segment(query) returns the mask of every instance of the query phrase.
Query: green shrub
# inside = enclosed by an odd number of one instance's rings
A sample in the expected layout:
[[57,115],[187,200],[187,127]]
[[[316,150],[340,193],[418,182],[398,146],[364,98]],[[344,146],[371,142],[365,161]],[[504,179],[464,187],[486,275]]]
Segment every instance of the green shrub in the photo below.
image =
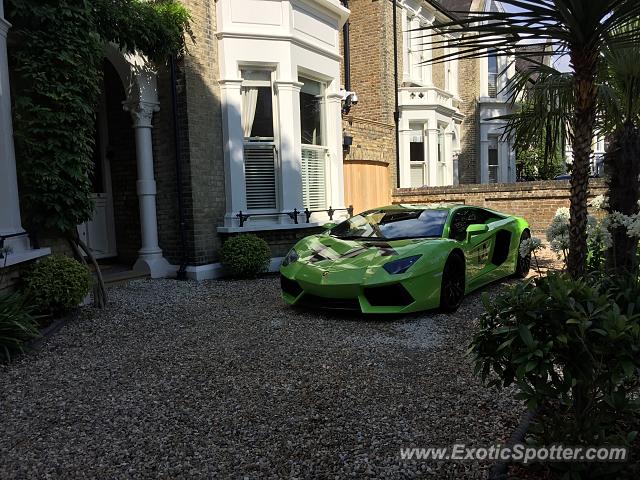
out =
[[223,245],[221,252],[221,263],[232,277],[237,278],[247,278],[254,277],[267,270],[271,259],[271,252],[266,242],[257,236],[250,234],[243,234],[229,238]]
[[23,277],[27,292],[37,312],[45,314],[62,314],[71,310],[79,304],[89,292],[92,284],[92,277],[88,269],[82,264],[71,257],[60,255],[52,255],[36,263]]
[[516,396],[533,410],[546,404],[544,426],[534,430],[534,442],[547,445],[555,443],[593,445],[629,443],[635,435],[626,421],[638,413],[640,405],[637,399],[640,392],[638,372],[640,364],[640,290],[637,279],[598,280],[596,276],[576,281],[564,275],[552,275],[517,285],[491,302],[484,298],[486,311],[480,318],[480,328],[473,338],[470,350],[477,371],[488,384],[503,386],[515,384],[520,392]]
[[6,361],[11,359],[11,356],[17,352],[21,352],[25,341],[38,336],[38,330],[36,322],[30,313],[31,308],[26,304],[23,296],[19,294],[0,295],[0,361]]

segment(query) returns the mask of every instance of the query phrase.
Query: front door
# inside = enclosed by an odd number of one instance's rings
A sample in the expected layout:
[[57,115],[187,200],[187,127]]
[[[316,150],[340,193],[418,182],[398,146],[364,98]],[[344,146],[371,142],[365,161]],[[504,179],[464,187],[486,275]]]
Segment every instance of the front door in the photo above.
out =
[[111,186],[110,161],[108,150],[108,135],[104,93],[100,103],[100,109],[96,116],[95,143],[93,159],[94,163],[94,170],[91,177],[93,189],[94,210],[91,220],[78,226],[79,237],[88,245],[96,259],[113,257],[117,255],[112,192]]

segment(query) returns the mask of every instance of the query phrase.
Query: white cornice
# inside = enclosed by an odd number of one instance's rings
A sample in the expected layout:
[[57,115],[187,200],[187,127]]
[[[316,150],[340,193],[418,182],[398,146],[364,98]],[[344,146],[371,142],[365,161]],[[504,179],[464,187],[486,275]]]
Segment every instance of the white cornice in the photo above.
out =
[[[0,17],[0,34],[4,37],[6,37],[10,28],[11,28],[11,24],[5,19],[2,17]],[[1,4],[2,0],[0,0]]]
[[289,35],[270,34],[254,32],[250,33],[246,32],[220,31],[215,34],[219,40],[226,39],[245,39],[275,41],[286,41],[315,52],[337,61],[341,60],[342,56],[336,52],[323,48],[301,39],[295,36]]
[[350,10],[346,9],[338,0],[297,0],[307,3],[314,4],[325,10],[327,10],[337,17],[340,21],[340,28],[346,22],[350,14]]

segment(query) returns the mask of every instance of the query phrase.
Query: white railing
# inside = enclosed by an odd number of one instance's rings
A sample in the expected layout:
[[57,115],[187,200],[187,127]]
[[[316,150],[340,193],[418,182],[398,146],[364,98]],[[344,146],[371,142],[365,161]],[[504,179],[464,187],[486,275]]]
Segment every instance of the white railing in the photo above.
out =
[[271,142],[245,142],[244,147],[244,157],[245,179],[246,197],[247,209],[250,211],[277,209],[276,156],[275,144]]
[[327,174],[327,159],[328,151],[326,147],[307,145],[302,145],[301,166],[303,201],[304,207],[310,210],[322,210],[327,208],[327,184],[326,180]]
[[401,87],[399,94],[399,104],[407,106],[411,105],[422,106],[443,106],[452,109],[458,108],[458,103],[454,95],[450,93],[433,86],[426,87]]

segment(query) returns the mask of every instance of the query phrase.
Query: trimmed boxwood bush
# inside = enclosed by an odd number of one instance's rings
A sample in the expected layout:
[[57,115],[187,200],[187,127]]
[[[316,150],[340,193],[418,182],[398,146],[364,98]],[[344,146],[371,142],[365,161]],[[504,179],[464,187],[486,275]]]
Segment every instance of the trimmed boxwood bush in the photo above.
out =
[[71,257],[60,255],[52,255],[36,263],[23,277],[27,293],[32,301],[36,311],[45,314],[59,315],[69,311],[76,307],[85,297],[89,293],[93,279],[87,267]]
[[267,270],[271,259],[271,252],[266,242],[262,239],[252,234],[242,234],[230,238],[224,242],[221,252],[221,262],[231,277],[238,278],[247,278],[254,277]]
[[10,360],[12,355],[18,352],[22,351],[24,342],[39,335],[35,319],[30,314],[31,308],[25,301],[25,297],[19,294],[15,293],[8,295],[0,295],[0,361],[6,361]]

